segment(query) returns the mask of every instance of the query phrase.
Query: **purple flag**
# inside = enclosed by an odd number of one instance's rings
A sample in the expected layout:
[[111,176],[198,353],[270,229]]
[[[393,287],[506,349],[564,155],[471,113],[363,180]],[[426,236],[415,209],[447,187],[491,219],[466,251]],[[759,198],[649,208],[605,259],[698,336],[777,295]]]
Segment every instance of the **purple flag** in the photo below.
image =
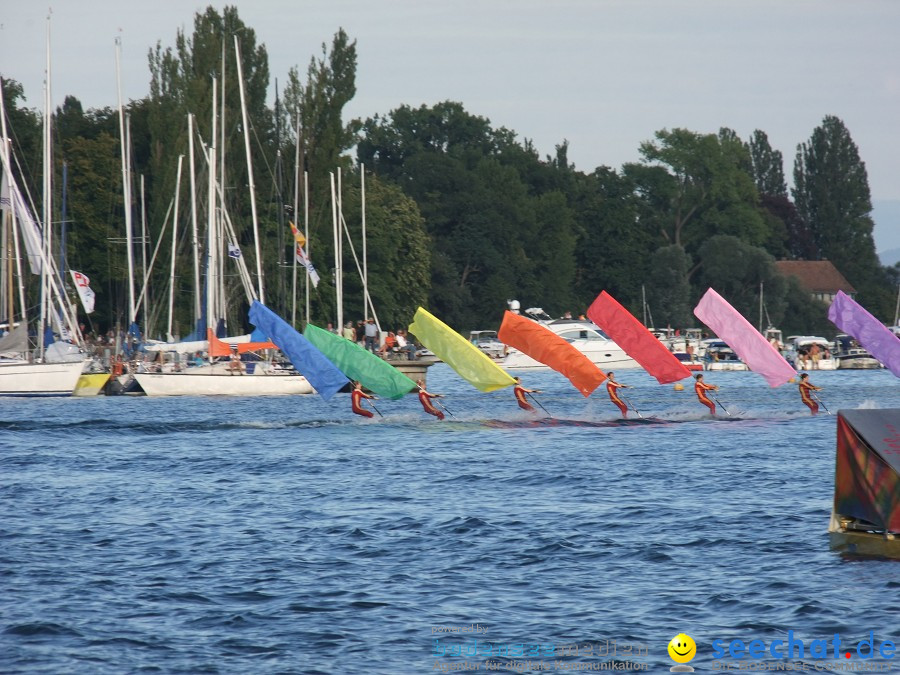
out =
[[693,311],[695,315],[733,349],[740,359],[744,361],[751,370],[762,375],[771,387],[781,386],[796,376],[796,371],[781,355],[745,318],[714,290],[710,287]]
[[879,361],[896,376],[900,378],[900,339],[865,309],[842,291],[838,292],[828,311],[828,319],[846,333],[853,336],[871,355]]

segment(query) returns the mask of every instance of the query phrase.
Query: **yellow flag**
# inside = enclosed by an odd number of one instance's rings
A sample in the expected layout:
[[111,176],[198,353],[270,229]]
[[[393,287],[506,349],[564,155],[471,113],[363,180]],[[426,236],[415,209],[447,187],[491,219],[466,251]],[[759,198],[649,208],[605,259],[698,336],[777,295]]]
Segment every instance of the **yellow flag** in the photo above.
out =
[[490,392],[515,384],[515,380],[511,376],[498,366],[484,353],[451,328],[420,306],[415,313],[413,322],[409,326],[409,331],[415,335],[424,346],[444,361],[464,379],[481,391]]
[[289,221],[289,225],[293,236],[298,246],[305,246],[306,240],[304,236],[295,225],[294,223]]

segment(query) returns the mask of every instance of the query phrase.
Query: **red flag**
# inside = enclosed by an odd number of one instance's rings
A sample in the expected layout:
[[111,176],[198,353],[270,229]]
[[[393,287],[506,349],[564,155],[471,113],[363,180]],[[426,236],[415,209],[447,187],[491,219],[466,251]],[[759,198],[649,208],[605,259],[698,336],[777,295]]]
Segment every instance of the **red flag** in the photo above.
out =
[[675,356],[626,309],[605,291],[602,291],[588,310],[587,315],[596,324],[617,344],[661,384],[671,383],[688,377],[692,374]]
[[606,375],[589,359],[571,344],[542,325],[506,310],[498,335],[500,341],[521,351],[565,376],[586,398],[606,379]]

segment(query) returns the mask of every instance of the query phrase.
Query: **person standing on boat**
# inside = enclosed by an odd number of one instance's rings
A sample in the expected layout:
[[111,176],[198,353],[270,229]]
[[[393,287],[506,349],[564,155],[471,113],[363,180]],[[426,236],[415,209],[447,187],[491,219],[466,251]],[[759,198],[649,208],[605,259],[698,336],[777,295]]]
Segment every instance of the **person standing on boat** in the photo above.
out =
[[361,399],[375,399],[376,397],[363,392],[361,383],[357,381],[353,383],[353,388],[351,392],[351,405],[353,413],[369,418],[373,417],[373,413],[361,406]]
[[527,401],[526,394],[531,393],[542,393],[541,390],[534,390],[526,388],[521,385],[521,378],[516,376],[515,380],[516,384],[513,391],[518,404],[521,409],[531,412],[536,412],[535,408]]
[[365,349],[366,349],[374,353],[376,351],[378,332],[377,326],[372,318],[367,318],[364,331],[365,341]]
[[607,380],[606,384],[609,397],[612,403],[614,403],[621,411],[623,418],[627,418],[628,408],[620,399],[617,393],[617,389],[622,388],[630,388],[629,386],[618,382],[614,379],[614,373],[610,371],[607,375]]
[[799,389],[801,400],[810,410],[812,415],[817,414],[819,407],[818,403],[812,398],[812,392],[821,390],[823,388],[814,386],[808,380],[808,374],[803,372],[800,376]]
[[436,417],[440,420],[444,420],[445,416],[442,412],[433,406],[430,399],[442,397],[440,394],[432,394],[426,390],[424,380],[420,378],[417,382],[419,400],[425,412]]
[[709,408],[711,416],[716,414],[716,408],[714,403],[707,397],[706,392],[711,390],[715,391],[719,389],[719,386],[707,384],[703,381],[703,375],[698,373],[695,377],[695,392],[700,402]]

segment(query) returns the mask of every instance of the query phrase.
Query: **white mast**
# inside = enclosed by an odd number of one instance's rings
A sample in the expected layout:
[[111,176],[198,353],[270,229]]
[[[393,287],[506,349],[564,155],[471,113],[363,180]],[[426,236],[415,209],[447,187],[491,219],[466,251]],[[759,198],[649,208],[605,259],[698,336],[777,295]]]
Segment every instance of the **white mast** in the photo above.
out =
[[[292,215],[294,224],[299,230],[299,180],[300,158],[300,111],[298,105],[297,116],[294,179],[293,211]],[[297,290],[297,270],[296,241],[293,241],[291,246],[292,274],[292,316],[291,325],[296,328]]]
[[[7,133],[5,104],[2,95],[0,95],[0,147],[0,161],[3,165],[3,169],[7,176],[7,182],[10,194],[10,211],[13,246],[15,253],[15,262],[18,281],[18,292],[20,304],[20,314],[23,322],[27,322],[24,282],[20,249],[16,210],[13,205],[13,200],[18,189],[12,174],[12,164],[9,139]],[[10,331],[12,328],[13,308],[10,306]],[[0,78],[0,92],[2,92],[2,78]]]
[[245,97],[240,48],[237,34],[234,39],[242,116],[242,122],[248,171],[248,177],[250,196],[253,232],[256,260],[259,301],[265,305],[263,278],[262,274],[257,212],[255,194],[255,186],[253,172],[250,143],[250,130],[248,121]]
[[334,246],[334,256],[335,262],[334,277],[336,297],[337,326],[338,332],[343,325],[342,292],[340,281],[342,273],[340,263],[340,243],[342,238],[340,226],[338,219],[338,208],[335,183],[335,177],[334,172],[330,173],[331,185]]
[[[43,237],[42,246],[44,250],[43,257],[49,259],[51,255],[52,229],[52,175],[53,171],[52,156],[51,114],[52,114],[50,32],[51,26],[49,14],[47,20],[45,99],[44,103],[43,136]],[[44,353],[44,332],[50,315],[49,280],[50,269],[43,263],[41,270],[41,309],[38,338],[39,353],[42,360]]]
[[[306,241],[306,252],[308,262],[311,262],[311,243],[309,239],[309,196],[308,173],[304,170],[304,234]],[[307,324],[310,322],[310,274],[308,268],[306,271],[305,296],[305,320]]]
[[215,192],[216,170],[217,110],[216,96],[217,92],[217,79],[212,77],[212,109],[210,145],[208,149],[208,190],[207,275],[207,328],[212,329],[215,334],[217,328],[218,310],[216,306],[218,277],[218,243],[216,221],[216,196]]
[[[140,175],[141,225],[141,243],[142,265],[143,274],[142,295],[148,292],[147,286],[149,279],[149,273],[147,265],[147,245],[149,240],[146,223],[145,192],[145,178],[143,174]],[[144,328],[145,332],[150,333],[150,328],[148,322],[147,305],[143,305]]]
[[180,154],[178,158],[176,184],[172,239],[170,272],[170,288],[169,307],[167,331],[167,340],[174,343],[173,326],[174,296],[175,294],[175,276],[176,260],[177,230],[179,210],[180,188],[183,162],[184,156]]
[[135,320],[134,271],[132,244],[132,210],[127,146],[128,140],[125,117],[122,101],[121,72],[120,62],[121,58],[121,38],[116,38],[116,59],[117,93],[121,147],[121,166],[123,189],[123,201],[125,220],[128,267],[129,301],[129,324]]
[[361,197],[361,224],[362,246],[362,259],[363,308],[364,316],[368,314],[367,260],[366,214],[365,199],[365,167],[361,162],[360,167]]
[[199,246],[196,192],[194,148],[193,115],[188,112],[189,150],[189,162],[191,197],[192,239],[192,245],[194,268],[194,325],[198,327],[201,317],[201,295],[202,287],[200,281]]

